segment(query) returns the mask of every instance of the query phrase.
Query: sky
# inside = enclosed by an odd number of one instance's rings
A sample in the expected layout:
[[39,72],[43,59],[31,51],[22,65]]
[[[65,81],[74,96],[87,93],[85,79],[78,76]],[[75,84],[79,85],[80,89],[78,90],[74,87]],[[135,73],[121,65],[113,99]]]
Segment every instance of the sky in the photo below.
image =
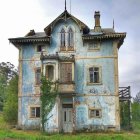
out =
[[[134,97],[140,90],[140,41],[139,36],[140,38],[140,0],[71,0],[71,14],[73,15],[82,21],[92,29],[94,28],[94,11],[100,11],[101,15],[101,24],[102,28],[112,28],[113,20],[114,18],[115,32],[127,32],[127,35],[124,41],[124,43],[119,50],[119,86],[131,86],[131,93]],[[12,38],[25,36],[29,31],[33,29],[37,32],[42,32],[47,25],[51,22],[64,11],[64,6],[65,0],[0,0],[0,19],[1,17],[0,24],[0,62],[10,62],[17,67],[18,65],[18,50],[13,45],[9,43],[8,38]],[[70,13],[70,0],[67,0],[67,9]]]

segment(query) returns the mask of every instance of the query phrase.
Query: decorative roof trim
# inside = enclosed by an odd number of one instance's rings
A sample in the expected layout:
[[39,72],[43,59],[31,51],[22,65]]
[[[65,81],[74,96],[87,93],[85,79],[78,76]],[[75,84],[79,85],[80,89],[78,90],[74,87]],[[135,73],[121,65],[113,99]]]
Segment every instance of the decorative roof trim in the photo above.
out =
[[86,24],[85,24],[81,21],[72,15],[66,10],[61,14],[53,21],[46,27],[45,26],[44,30],[47,35],[51,35],[50,34],[52,30],[52,29],[56,23],[60,20],[62,20],[62,19],[66,21],[67,19],[71,18],[79,25],[81,29],[87,26]]
[[38,38],[11,38],[8,40],[12,43],[25,43],[38,42],[49,42],[50,40],[50,38],[48,37],[42,37]]
[[84,35],[82,36],[83,40],[97,39],[104,39],[117,38],[125,38],[126,37],[126,33],[111,33],[109,34],[95,35],[89,35],[91,34]]

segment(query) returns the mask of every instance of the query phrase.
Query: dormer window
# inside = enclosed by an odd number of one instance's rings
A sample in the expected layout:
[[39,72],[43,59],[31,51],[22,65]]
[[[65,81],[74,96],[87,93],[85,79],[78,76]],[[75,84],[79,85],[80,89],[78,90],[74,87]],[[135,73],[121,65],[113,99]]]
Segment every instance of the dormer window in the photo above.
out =
[[72,28],[71,27],[68,31],[68,49],[69,51],[74,50],[74,36]]
[[61,35],[61,44],[60,48],[61,46],[61,51],[65,51],[66,49],[65,34],[66,34],[64,29],[62,29],[60,33]]

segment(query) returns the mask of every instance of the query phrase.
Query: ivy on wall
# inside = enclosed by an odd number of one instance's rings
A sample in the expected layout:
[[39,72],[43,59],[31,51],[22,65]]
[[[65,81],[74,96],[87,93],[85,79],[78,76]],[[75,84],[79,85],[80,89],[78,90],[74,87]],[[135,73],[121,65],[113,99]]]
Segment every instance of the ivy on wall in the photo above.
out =
[[48,119],[48,115],[53,108],[55,104],[57,95],[58,95],[58,87],[57,83],[53,83],[53,82],[45,78],[47,77],[43,76],[41,78],[41,94],[40,98],[41,104],[41,121],[42,129],[43,133],[45,130],[45,126],[46,122],[52,117],[51,115]]

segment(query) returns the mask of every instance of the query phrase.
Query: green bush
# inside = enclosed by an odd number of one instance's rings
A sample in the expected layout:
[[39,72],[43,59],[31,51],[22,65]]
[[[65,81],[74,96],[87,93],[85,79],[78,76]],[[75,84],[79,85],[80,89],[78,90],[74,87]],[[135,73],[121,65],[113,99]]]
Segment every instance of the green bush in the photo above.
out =
[[136,102],[134,102],[134,104],[133,102],[131,106],[132,108],[132,120],[135,121],[140,121],[140,103]]
[[4,120],[7,122],[14,124],[17,122],[18,110],[18,77],[17,75],[11,79],[8,86],[7,85],[6,94],[6,100],[4,104],[3,114],[4,116]]

